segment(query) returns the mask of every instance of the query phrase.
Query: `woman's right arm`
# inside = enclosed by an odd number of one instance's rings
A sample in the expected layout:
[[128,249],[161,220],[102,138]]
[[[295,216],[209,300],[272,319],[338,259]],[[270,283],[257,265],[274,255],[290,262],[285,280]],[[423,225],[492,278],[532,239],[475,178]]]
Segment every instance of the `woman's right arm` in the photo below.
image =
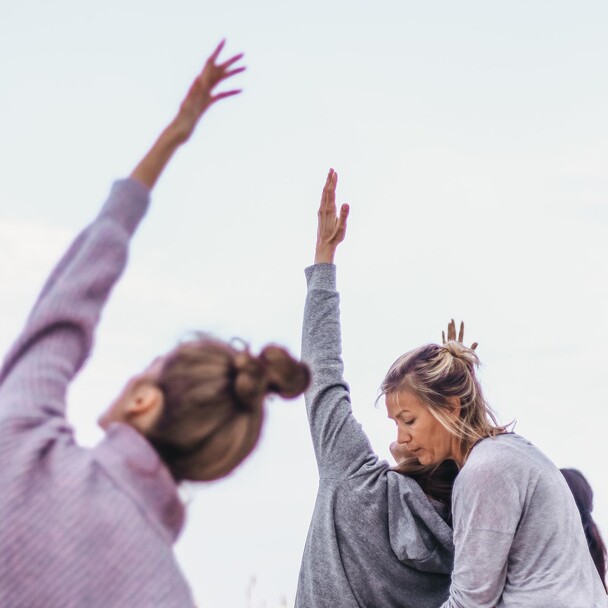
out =
[[343,204],[338,215],[335,200],[337,174],[330,169],[324,188],[318,215],[318,226],[315,265],[306,269],[308,290],[304,314],[302,342],[302,358],[311,367],[312,383],[306,394],[306,405],[314,448],[321,478],[344,478],[358,473],[364,465],[374,465],[378,460],[361,426],[352,415],[349,388],[343,377],[343,364],[341,356],[341,341],[339,295],[336,289],[336,268],[334,262],[336,249],[345,236],[349,207]]
[[223,46],[223,41],[209,58],[184,99],[177,114],[134,170],[129,179],[117,181],[108,200],[95,220],[82,231],[57,265],[46,282],[21,334],[9,352],[0,371],[0,418],[34,418],[43,422],[65,414],[65,398],[68,385],[79,370],[91,351],[95,328],[112,288],[126,265],[129,242],[148,206],[150,191],[176,149],[190,137],[201,117],[215,101],[239,92],[234,90],[214,94],[214,87],[243,69],[232,67],[243,55],[237,55],[222,63],[216,63]]

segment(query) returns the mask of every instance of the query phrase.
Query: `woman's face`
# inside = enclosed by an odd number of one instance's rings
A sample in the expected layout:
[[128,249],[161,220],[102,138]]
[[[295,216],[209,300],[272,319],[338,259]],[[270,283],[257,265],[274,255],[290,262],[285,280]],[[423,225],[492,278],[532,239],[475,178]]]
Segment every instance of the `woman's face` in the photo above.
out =
[[[459,461],[459,446],[457,438],[444,427],[431,413],[427,406],[409,391],[402,391],[386,395],[386,405],[389,418],[395,421],[397,428],[397,444],[405,448],[424,465],[437,464],[449,459]],[[456,406],[451,414],[457,417],[458,413]]]

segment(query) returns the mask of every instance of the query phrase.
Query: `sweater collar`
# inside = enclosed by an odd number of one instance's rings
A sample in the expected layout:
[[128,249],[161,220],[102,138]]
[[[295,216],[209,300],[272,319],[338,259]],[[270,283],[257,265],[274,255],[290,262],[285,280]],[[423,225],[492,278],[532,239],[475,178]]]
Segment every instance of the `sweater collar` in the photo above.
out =
[[93,449],[94,458],[124,493],[132,499],[149,522],[169,544],[174,544],[184,524],[185,510],[179,497],[176,484],[167,468],[149,442],[135,428],[122,423],[113,423],[108,427],[105,438]]

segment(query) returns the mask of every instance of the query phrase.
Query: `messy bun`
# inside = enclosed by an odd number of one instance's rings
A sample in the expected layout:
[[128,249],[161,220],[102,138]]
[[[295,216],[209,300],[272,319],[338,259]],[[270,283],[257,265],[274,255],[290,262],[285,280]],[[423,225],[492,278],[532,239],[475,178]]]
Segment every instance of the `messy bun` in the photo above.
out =
[[260,358],[263,362],[267,373],[268,385],[268,392],[275,393],[281,397],[287,399],[295,398],[304,392],[310,383],[310,372],[307,365],[292,358],[287,351],[280,347],[275,345],[269,345],[264,348],[260,354]]
[[479,358],[474,349],[467,347],[462,343],[454,340],[451,340],[441,345],[446,354],[465,363],[473,373],[475,369],[479,367],[480,363]]
[[310,381],[310,372],[306,365],[296,360],[283,348],[276,345],[268,345],[261,352],[259,356],[254,356],[246,349],[236,354],[234,358],[234,364],[236,372],[234,380],[234,391],[239,401],[246,407],[256,407],[260,398],[268,394],[276,394],[286,399],[294,398],[303,393]]
[[250,453],[257,443],[263,422],[265,397],[273,393],[285,398],[295,398],[304,392],[310,382],[310,374],[307,366],[295,359],[283,348],[275,345],[266,346],[258,356],[252,354],[246,345],[238,346],[202,336],[180,345],[166,356],[156,382],[163,394],[164,402],[160,418],[146,435],[168,467],[176,480],[206,480],[217,479],[229,473]]

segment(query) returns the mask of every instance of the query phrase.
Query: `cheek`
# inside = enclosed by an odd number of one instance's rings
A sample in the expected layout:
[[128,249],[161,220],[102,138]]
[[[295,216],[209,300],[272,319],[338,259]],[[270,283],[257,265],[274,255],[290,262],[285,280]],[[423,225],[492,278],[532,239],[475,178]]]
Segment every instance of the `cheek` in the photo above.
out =
[[440,450],[445,446],[448,441],[448,433],[440,423],[435,419],[433,418],[427,421],[423,435],[426,440],[433,451]]
[[449,449],[451,444],[451,440],[452,436],[442,425],[438,425],[440,426],[436,429],[436,445],[441,447],[442,450]]

